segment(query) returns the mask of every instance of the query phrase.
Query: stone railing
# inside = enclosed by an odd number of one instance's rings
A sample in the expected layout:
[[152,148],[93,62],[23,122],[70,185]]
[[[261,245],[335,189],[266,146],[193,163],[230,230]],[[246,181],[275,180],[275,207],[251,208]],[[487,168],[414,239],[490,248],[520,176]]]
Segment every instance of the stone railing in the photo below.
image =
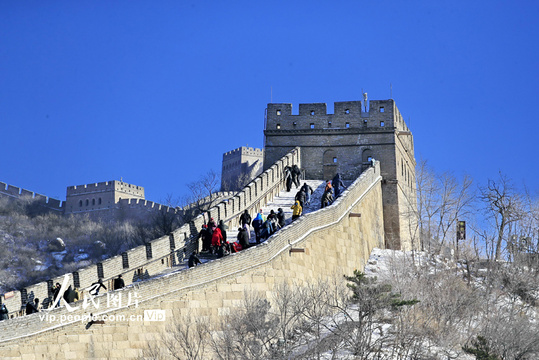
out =
[[[283,170],[286,166],[296,164],[300,167],[300,149],[296,148],[286,155],[257,177],[241,191],[231,198],[223,201],[196,218],[192,222],[177,229],[167,236],[156,239],[118,255],[68,274],[69,285],[81,289],[87,288],[101,277],[108,289],[112,288],[113,279],[122,274],[126,285],[138,282],[169,269],[178,263],[178,257],[183,257],[184,250],[189,253],[195,247],[195,242],[191,241],[197,236],[202,226],[212,217],[217,221],[222,220],[231,228],[238,226],[240,215],[247,209],[254,216],[258,209],[272,200],[284,186]],[[26,302],[38,297],[43,307],[48,306],[52,298],[51,288],[54,284],[63,282],[65,275],[27,287],[19,291],[6,292],[4,301],[10,313],[10,318],[24,315]]]

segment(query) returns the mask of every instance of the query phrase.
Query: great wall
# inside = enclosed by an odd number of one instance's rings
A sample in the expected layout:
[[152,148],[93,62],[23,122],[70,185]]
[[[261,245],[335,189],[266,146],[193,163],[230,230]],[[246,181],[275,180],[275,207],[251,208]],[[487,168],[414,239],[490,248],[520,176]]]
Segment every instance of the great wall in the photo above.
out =
[[[168,235],[117,256],[67,275],[69,284],[85,289],[99,278],[103,278],[108,289],[112,279],[123,273],[127,287],[100,295],[101,307],[89,306],[84,308],[81,300],[73,305],[78,308],[70,312],[62,307],[0,322],[0,354],[6,359],[65,359],[88,358],[113,359],[137,359],[149,342],[156,341],[171,320],[188,321],[191,316],[217,319],[241,303],[245,290],[254,290],[270,299],[275,286],[284,282],[302,285],[321,277],[349,275],[356,269],[363,269],[373,247],[398,246],[403,249],[412,247],[405,237],[396,242],[387,240],[386,230],[400,220],[385,218],[386,214],[395,214],[395,210],[387,205],[388,200],[400,199],[407,190],[402,190],[392,198],[384,194],[384,189],[394,189],[387,186],[392,180],[382,162],[373,159],[368,167],[362,162],[354,181],[332,205],[304,216],[282,229],[262,244],[229,256],[209,262],[195,268],[172,271],[184,249],[189,253],[195,246],[195,238],[208,217],[202,215]],[[253,215],[263,205],[273,200],[284,187],[283,169],[296,163],[301,168],[308,167],[301,147],[291,148],[282,158],[275,161],[241,191],[210,209],[207,216],[224,221],[231,229],[238,226],[240,214],[246,209]],[[29,297],[51,298],[51,284],[65,280],[60,277],[12,293],[5,301],[8,307],[18,309]],[[123,316],[132,320],[107,322],[96,324],[74,320],[91,314]],[[167,322],[144,320],[145,310],[164,310]],[[112,296],[125,302],[113,307],[105,306]],[[383,131],[392,133],[397,139],[399,129],[385,125]]]

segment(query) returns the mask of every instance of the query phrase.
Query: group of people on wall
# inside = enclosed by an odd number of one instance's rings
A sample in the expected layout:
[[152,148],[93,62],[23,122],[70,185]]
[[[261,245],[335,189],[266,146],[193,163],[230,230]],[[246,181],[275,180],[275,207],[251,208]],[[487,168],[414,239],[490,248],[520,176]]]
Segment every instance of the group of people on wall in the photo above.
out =
[[[221,219],[217,225],[212,217],[207,224],[203,224],[196,241],[202,241],[202,246],[201,253],[206,254],[215,255],[219,258],[231,253],[237,252],[252,246],[250,242],[251,234],[251,226],[254,231],[256,244],[260,244],[262,240],[267,239],[277,231],[285,226],[285,214],[282,208],[278,208],[277,213],[273,210],[266,216],[261,209],[253,219],[247,210],[244,210],[240,217],[237,237],[235,242],[230,242],[227,237],[227,227]],[[294,205],[291,206],[292,212],[292,221],[298,219],[303,213],[303,209],[310,204],[314,192],[312,187],[305,182],[295,196]],[[327,181],[321,200],[321,208],[328,206],[340,195],[345,187],[340,175],[337,173],[333,179]],[[299,179],[301,172],[297,165],[285,167],[284,175],[286,190],[288,193],[294,184],[298,189],[300,185]],[[201,263],[197,249],[189,256],[188,267],[194,267]]]
[[[212,217],[204,226],[203,224],[196,241],[202,240],[202,253],[215,255],[219,258],[231,253],[237,252],[251,247],[251,226],[254,231],[255,243],[259,244],[285,226],[285,214],[282,208],[278,208],[277,213],[273,210],[266,216],[261,208],[253,219],[247,209],[242,213],[239,220],[240,225],[235,242],[230,242],[227,236],[227,227],[221,219],[217,225]],[[303,214],[303,209],[310,204],[314,192],[311,186],[305,182],[295,196],[294,205],[291,205],[293,222]],[[47,299],[47,306],[60,306],[60,301],[62,297],[68,304],[80,300],[79,290],[70,286],[61,293],[61,284],[57,283],[51,288],[52,299]],[[345,186],[339,173],[331,181],[327,180],[321,200],[321,208],[328,206],[341,194]],[[300,187],[300,179],[301,172],[297,165],[285,167],[285,184],[287,192],[291,191],[292,185],[296,185],[296,189]],[[39,298],[34,298],[26,303],[25,311],[27,315],[40,311]],[[101,278],[89,287],[89,293],[96,296],[101,289],[107,290]],[[197,249],[190,254],[187,263],[190,268],[202,263]],[[0,302],[0,320],[9,319],[9,313],[5,304]],[[113,290],[124,287],[125,283],[120,274],[112,283]]]

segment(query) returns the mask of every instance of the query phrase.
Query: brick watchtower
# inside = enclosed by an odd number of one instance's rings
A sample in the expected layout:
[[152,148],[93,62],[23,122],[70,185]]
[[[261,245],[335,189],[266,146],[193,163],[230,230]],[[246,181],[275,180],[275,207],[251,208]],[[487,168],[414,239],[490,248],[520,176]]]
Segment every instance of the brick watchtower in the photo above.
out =
[[346,180],[354,180],[369,166],[372,158],[380,162],[383,181],[384,225],[386,247],[394,249],[408,249],[412,247],[408,214],[416,209],[415,192],[415,165],[413,137],[395,104],[394,100],[370,100],[367,109],[362,109],[362,101],[334,102],[334,114],[328,114],[326,103],[299,104],[299,115],[292,115],[292,104],[283,103],[279,104],[273,103],[269,104],[266,110],[265,129],[264,170],[271,166],[274,162],[296,146],[301,146],[301,163],[307,178],[329,180],[338,172]]

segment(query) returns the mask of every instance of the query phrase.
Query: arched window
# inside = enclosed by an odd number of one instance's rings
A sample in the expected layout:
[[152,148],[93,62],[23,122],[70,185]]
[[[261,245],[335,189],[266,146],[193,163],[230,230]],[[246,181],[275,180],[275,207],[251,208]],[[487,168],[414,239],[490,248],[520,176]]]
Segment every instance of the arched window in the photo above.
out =
[[323,176],[325,180],[332,179],[335,175],[337,172],[337,156],[336,151],[332,149],[329,149],[324,152],[323,157]]
[[87,207],[89,204],[89,199],[86,199],[85,203]]
[[373,157],[373,153],[371,149],[364,149],[362,155],[362,162],[365,163],[369,162],[371,161]]
[[102,204],[102,200],[100,197],[98,200],[98,205],[101,205]]
[[83,201],[81,200],[79,200],[79,207],[82,207],[83,203]]

